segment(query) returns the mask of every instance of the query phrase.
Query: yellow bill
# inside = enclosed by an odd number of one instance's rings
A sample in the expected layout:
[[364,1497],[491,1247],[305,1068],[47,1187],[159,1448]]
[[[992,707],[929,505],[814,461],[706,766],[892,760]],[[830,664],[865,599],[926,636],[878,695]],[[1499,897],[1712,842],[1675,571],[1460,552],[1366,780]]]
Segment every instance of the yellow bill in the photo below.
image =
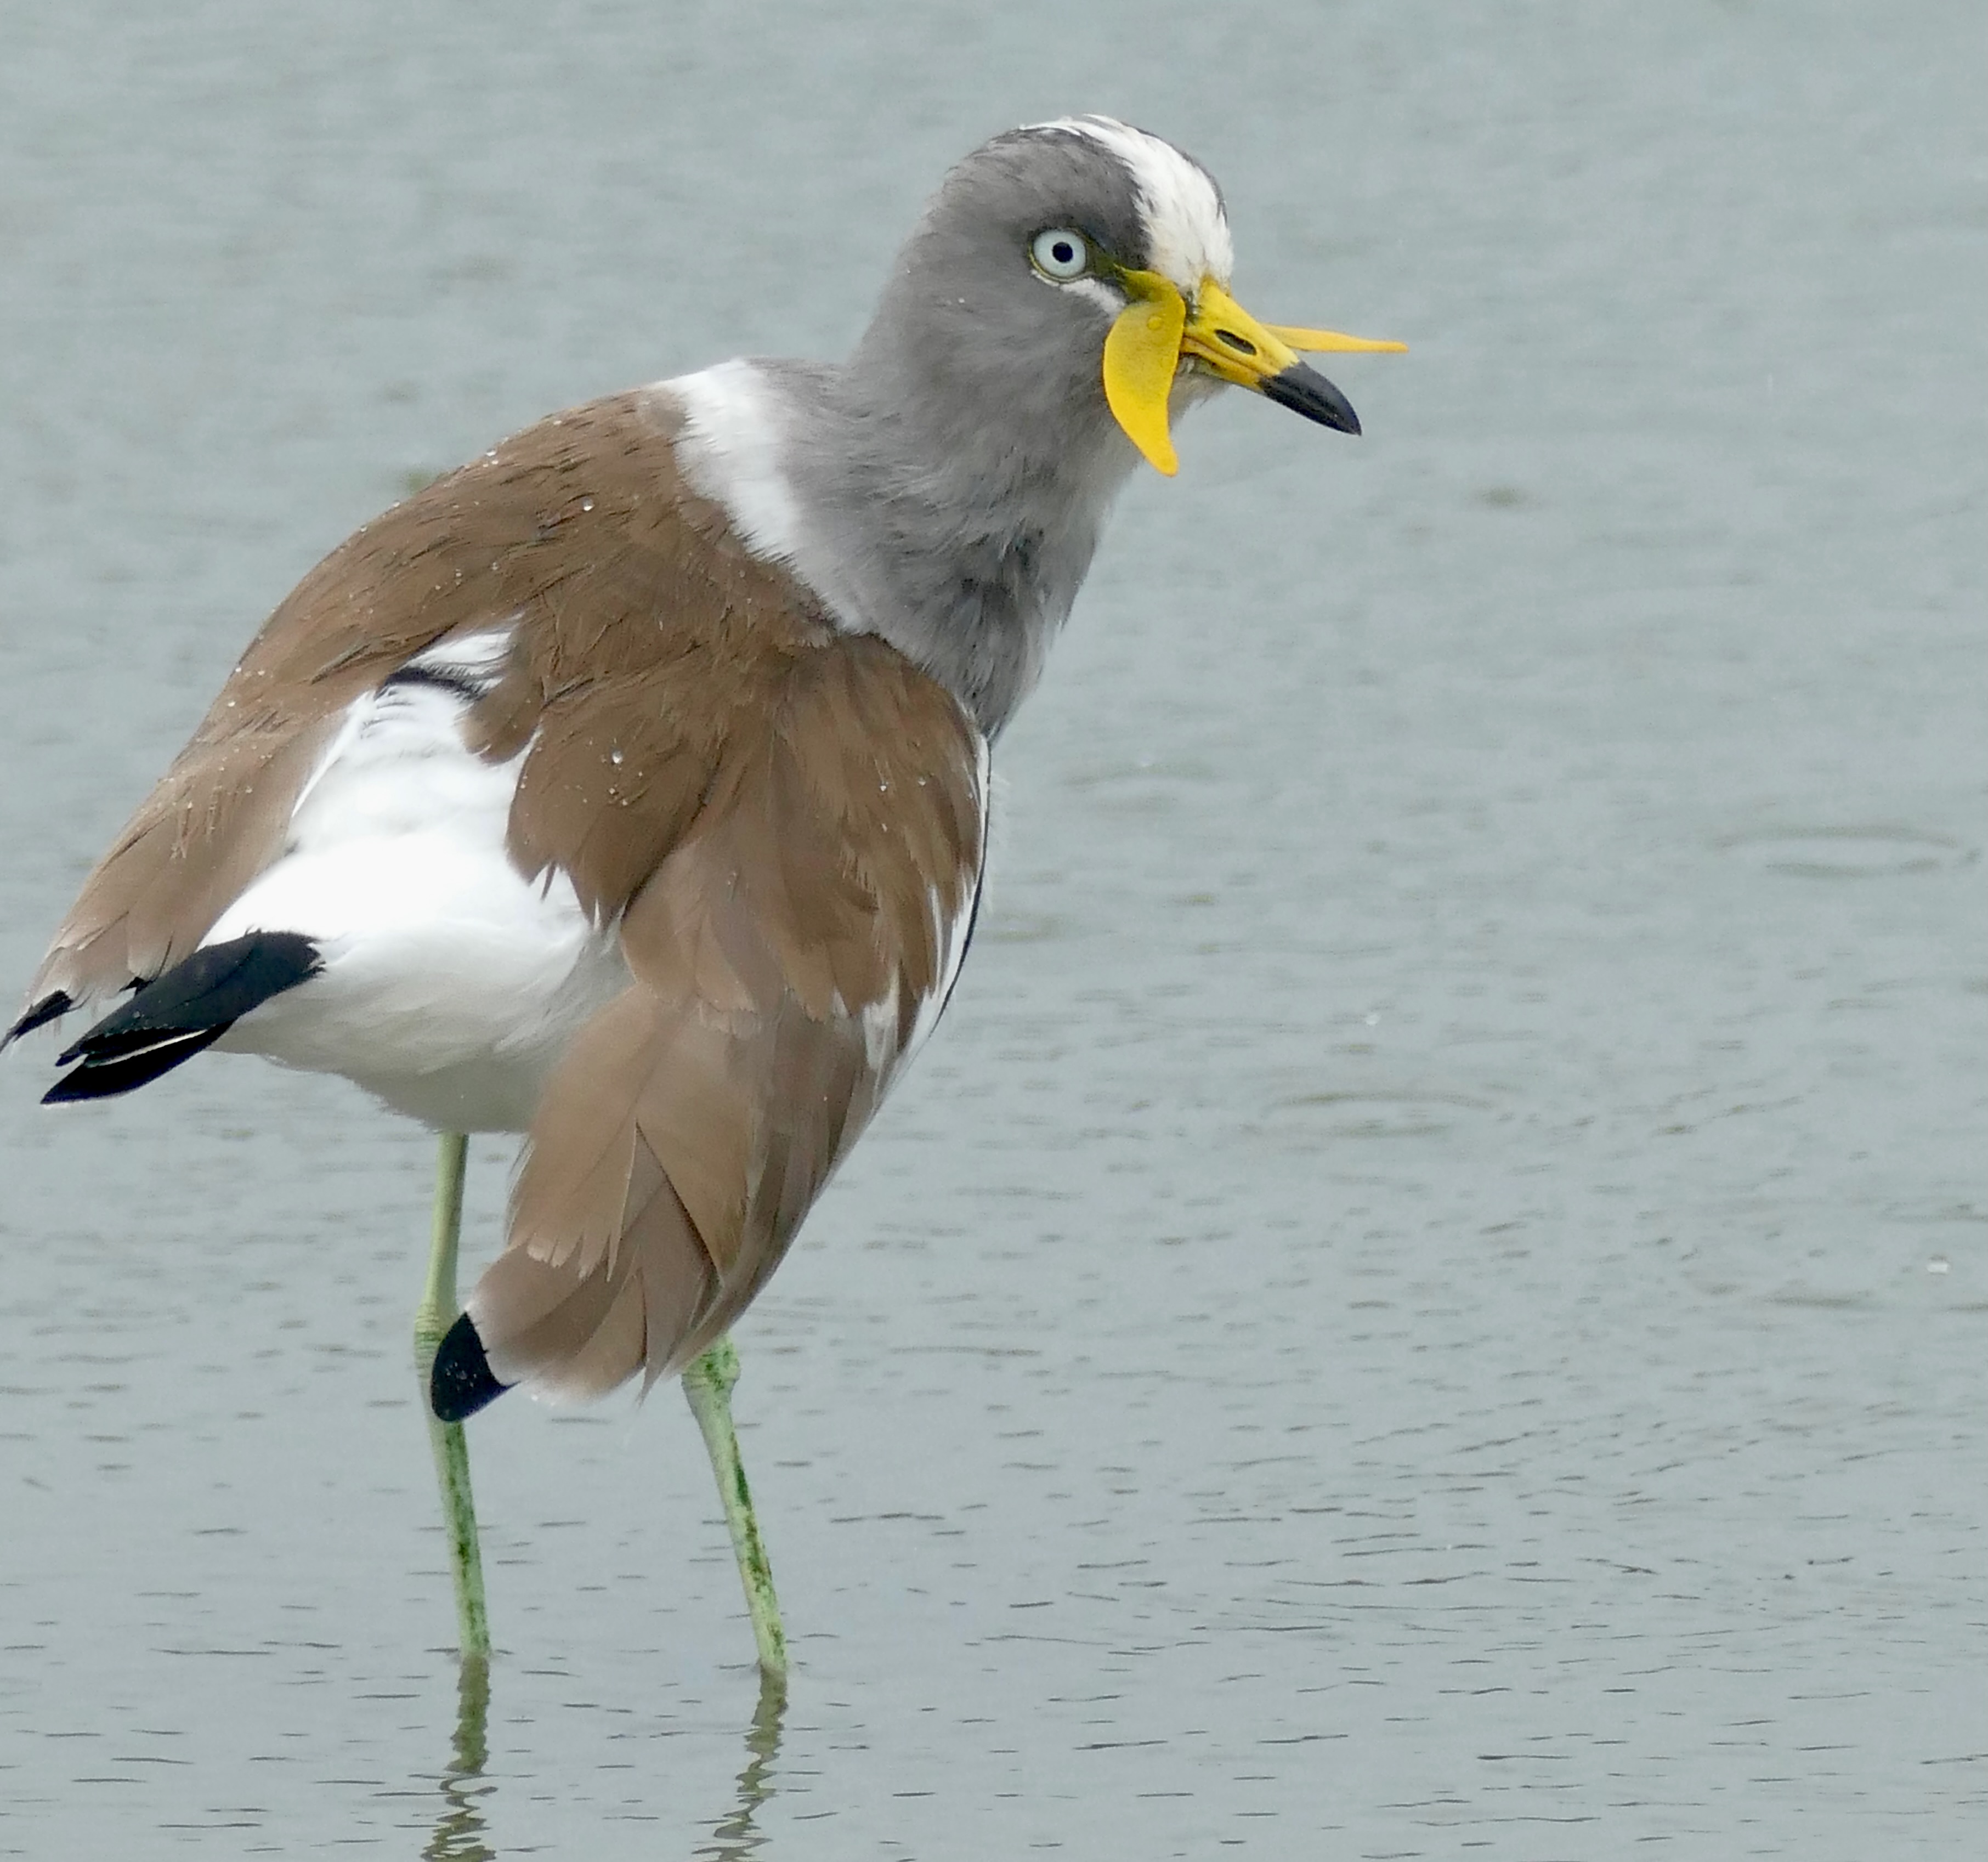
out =
[[1357,417],[1342,394],[1324,377],[1300,360],[1298,352],[1373,353],[1403,351],[1405,344],[1327,331],[1260,324],[1211,279],[1202,282],[1191,314],[1183,296],[1170,281],[1153,272],[1128,272],[1121,275],[1133,298],[1107,334],[1102,367],[1107,404],[1128,436],[1157,470],[1170,477],[1178,471],[1178,458],[1169,434],[1168,400],[1174,379],[1182,367],[1191,365],[1235,385],[1245,387],[1321,424],[1355,435],[1361,431]]

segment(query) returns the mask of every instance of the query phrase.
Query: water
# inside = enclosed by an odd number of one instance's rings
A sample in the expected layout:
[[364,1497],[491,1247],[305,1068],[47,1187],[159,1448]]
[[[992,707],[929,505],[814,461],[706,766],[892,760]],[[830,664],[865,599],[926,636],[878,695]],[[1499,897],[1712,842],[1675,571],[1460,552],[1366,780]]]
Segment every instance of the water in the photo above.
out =
[[[430,1160],[426,1142],[336,1084],[215,1059],[114,1107],[43,1113],[39,1046],[1,1069],[0,1853],[934,1857],[1908,1856],[1973,1854],[1983,1833],[1982,960],[1980,30],[1971,7],[1367,5],[1232,15],[1186,8],[487,8],[446,21],[374,5],[267,10],[220,1],[167,13],[9,7],[0,82],[0,975],[20,982],[87,864],[178,745],[258,618],[322,552],[404,488],[551,407],[741,350],[833,352],[857,329],[891,248],[945,163],[1006,123],[1101,106],[1175,135],[1222,176],[1257,313],[1408,338],[1412,353],[1339,367],[1370,437],[1351,444],[1249,403],[1197,416],[1178,482],[1134,484],[1045,687],[1008,738],[992,898],[949,1022],[742,1330],[741,1414],[796,1651],[785,1715],[757,1715],[749,1641],[693,1428],[673,1393],[566,1418],[501,1404],[475,1432],[499,1654],[485,1714],[459,1717],[445,1574],[407,1359]],[[505,1154],[476,1148],[472,1247],[492,1242]]]

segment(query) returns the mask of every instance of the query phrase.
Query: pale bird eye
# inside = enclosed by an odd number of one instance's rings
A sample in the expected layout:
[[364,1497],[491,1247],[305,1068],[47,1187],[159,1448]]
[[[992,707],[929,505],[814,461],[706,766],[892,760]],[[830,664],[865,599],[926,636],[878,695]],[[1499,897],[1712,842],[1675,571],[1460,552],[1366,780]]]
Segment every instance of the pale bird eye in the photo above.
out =
[[1053,280],[1067,281],[1081,276],[1090,266],[1090,248],[1082,235],[1070,228],[1051,228],[1037,235],[1032,243],[1031,257],[1036,270]]

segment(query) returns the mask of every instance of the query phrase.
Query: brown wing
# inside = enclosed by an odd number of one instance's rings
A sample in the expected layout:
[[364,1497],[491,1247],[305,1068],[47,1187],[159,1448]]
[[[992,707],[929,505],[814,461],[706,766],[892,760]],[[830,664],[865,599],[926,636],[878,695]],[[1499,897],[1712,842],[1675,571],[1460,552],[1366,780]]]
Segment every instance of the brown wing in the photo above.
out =
[[958,949],[982,857],[979,738],[952,697],[881,642],[835,634],[792,576],[742,550],[718,508],[688,490],[674,457],[681,411],[665,390],[601,401],[540,424],[387,514],[329,556],[279,607],[238,664],[192,740],[90,878],[45,961],[31,999],[59,990],[79,1001],[178,961],[280,847],[298,794],[346,706],[432,645],[502,623],[512,630],[510,661],[469,716],[472,746],[495,760],[526,754],[509,823],[512,856],[530,874],[559,867],[602,922],[620,917],[633,985],[583,1030],[548,1087],[516,1191],[510,1245],[472,1304],[499,1374],[578,1393],[679,1365],[740,1309],[783,1253],[806,1208],[875,1106],[894,1061]]
[[644,1369],[652,1380],[681,1368],[741,1311],[784,1254],[806,1211],[875,1108],[921,1009],[943,991],[965,936],[982,859],[985,805],[981,743],[955,700],[891,649],[867,637],[836,637],[796,655],[766,657],[764,702],[735,717],[705,796],[674,851],[631,902],[622,924],[632,986],[584,1028],[548,1085],[514,1195],[509,1249],[475,1288],[468,1307],[496,1375],[563,1397],[597,1394]]
[[[448,636],[514,624],[515,663],[481,709],[479,748],[508,756],[539,729],[512,824],[513,852],[536,867],[567,857],[590,908],[610,916],[648,875],[695,803],[726,695],[745,640],[796,647],[823,635],[808,600],[789,576],[745,554],[716,507],[688,491],[673,452],[681,415],[667,390],[644,390],[593,404],[539,424],[384,515],[329,556],[278,608],[239,661],[189,743],[91,874],[46,955],[29,999],[62,991],[76,1001],[157,973],[190,952],[225,907],[279,852],[296,799],[344,708],[414,657]],[[702,666],[715,703],[708,715],[682,718],[670,744],[634,732],[650,761],[631,771],[614,761],[622,718],[642,716],[647,674],[671,687]]]

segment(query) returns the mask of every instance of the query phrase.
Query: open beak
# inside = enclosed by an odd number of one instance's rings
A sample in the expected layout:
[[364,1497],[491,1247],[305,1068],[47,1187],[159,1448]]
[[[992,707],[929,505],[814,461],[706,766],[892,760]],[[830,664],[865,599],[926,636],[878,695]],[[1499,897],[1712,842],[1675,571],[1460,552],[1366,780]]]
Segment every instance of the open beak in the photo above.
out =
[[1156,272],[1127,272],[1120,275],[1132,298],[1107,336],[1103,375],[1107,402],[1121,427],[1148,461],[1165,475],[1174,475],[1178,467],[1169,431],[1168,400],[1175,374],[1189,366],[1252,390],[1323,424],[1356,436],[1361,428],[1352,407],[1334,384],[1300,360],[1297,352],[1399,352],[1407,346],[1401,343],[1360,338],[1333,332],[1260,324],[1211,279],[1203,280],[1191,309],[1176,286]]

